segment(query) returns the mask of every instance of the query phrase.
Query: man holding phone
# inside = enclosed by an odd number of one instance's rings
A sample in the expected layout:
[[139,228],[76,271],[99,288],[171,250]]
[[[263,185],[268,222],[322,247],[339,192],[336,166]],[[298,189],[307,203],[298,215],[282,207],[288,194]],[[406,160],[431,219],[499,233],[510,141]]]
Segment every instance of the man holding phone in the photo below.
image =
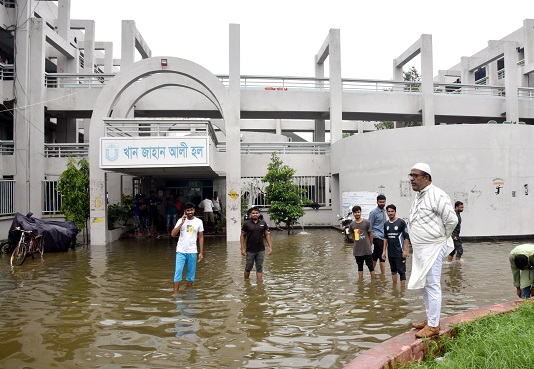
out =
[[[200,219],[195,217],[195,205],[189,202],[185,204],[185,213],[176,224],[174,228],[171,232],[171,236],[175,237],[180,233],[176,249],[176,264],[174,278],[174,288],[173,293],[176,294],[179,290],[179,285],[182,278],[184,266],[186,268],[186,287],[192,287],[196,273],[197,254],[198,252],[198,261],[201,261],[203,257],[203,249],[204,243],[203,234],[204,230],[203,223]],[[199,250],[197,251],[197,239],[198,237]]]

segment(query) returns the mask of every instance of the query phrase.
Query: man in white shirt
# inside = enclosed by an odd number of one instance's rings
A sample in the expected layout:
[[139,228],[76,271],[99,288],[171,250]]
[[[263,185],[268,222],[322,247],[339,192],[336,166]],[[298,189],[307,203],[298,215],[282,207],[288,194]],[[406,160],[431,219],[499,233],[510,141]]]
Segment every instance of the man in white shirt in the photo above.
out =
[[184,266],[186,267],[186,279],[188,288],[192,286],[195,279],[197,258],[197,237],[199,242],[198,261],[203,260],[203,252],[204,242],[203,235],[204,229],[202,221],[194,216],[195,212],[195,205],[191,203],[185,203],[185,213],[176,224],[174,228],[171,232],[171,236],[175,237],[180,233],[176,249],[176,264],[174,278],[174,294],[178,293],[179,289],[179,285],[182,278]]
[[419,338],[431,337],[439,334],[440,327],[439,322],[440,318],[442,297],[440,279],[443,258],[454,249],[451,235],[458,221],[456,214],[449,197],[446,193],[432,184],[431,170],[428,164],[422,163],[416,163],[409,173],[412,189],[418,192],[411,206],[408,225],[410,238],[413,247],[412,270],[407,289],[423,289],[423,298],[426,310],[427,320],[419,323],[413,323],[414,328],[421,329],[415,336]]
[[199,205],[199,208],[202,208],[204,212],[203,213],[204,227],[208,232],[208,229],[214,229],[209,226],[214,226],[215,222],[213,210],[213,201],[211,200],[211,196],[207,196]]

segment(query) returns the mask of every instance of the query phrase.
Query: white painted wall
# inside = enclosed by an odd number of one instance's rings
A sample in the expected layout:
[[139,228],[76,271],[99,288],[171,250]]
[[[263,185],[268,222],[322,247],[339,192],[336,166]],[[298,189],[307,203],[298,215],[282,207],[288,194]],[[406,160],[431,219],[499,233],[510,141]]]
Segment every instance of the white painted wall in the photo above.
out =
[[[373,191],[382,192],[386,195],[388,204],[395,203],[399,217],[407,217],[414,194],[410,186],[406,197],[401,190],[402,182],[408,181],[408,174],[414,163],[427,162],[432,170],[433,183],[449,194],[451,201],[459,200],[465,203],[461,235],[466,236],[491,236],[534,235],[534,227],[531,220],[534,213],[534,165],[532,161],[534,154],[534,127],[521,125],[451,125],[446,126],[416,127],[372,132],[343,139],[332,146],[331,169],[333,174],[339,173],[339,191]],[[497,195],[494,182],[497,177],[505,182]],[[529,193],[525,193],[524,185],[528,185]]]

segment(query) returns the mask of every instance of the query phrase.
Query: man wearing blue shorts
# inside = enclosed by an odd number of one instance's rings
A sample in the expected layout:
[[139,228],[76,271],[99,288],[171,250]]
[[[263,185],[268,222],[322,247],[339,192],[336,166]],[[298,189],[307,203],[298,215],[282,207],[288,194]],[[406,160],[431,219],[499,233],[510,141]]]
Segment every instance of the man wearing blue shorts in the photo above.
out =
[[184,266],[186,267],[186,275],[187,287],[191,287],[195,279],[197,258],[197,237],[199,242],[198,261],[201,261],[203,257],[203,248],[204,244],[203,235],[204,230],[203,223],[200,219],[195,217],[195,205],[191,203],[185,203],[185,213],[176,224],[174,228],[171,232],[171,236],[175,237],[180,233],[176,249],[176,264],[174,278],[174,295],[178,292],[180,282],[182,278]]
[[[268,247],[268,255],[272,254],[272,248],[271,239],[268,230],[268,226],[265,221],[260,219],[260,211],[258,207],[253,207],[250,212],[250,218],[243,225],[240,239],[241,251],[242,255],[246,257],[246,262],[244,276],[245,279],[249,279],[250,273],[255,263],[256,267],[256,275],[258,280],[262,279],[263,271],[263,263],[265,252],[264,237],[267,241]],[[245,239],[246,241],[246,249],[245,246]]]

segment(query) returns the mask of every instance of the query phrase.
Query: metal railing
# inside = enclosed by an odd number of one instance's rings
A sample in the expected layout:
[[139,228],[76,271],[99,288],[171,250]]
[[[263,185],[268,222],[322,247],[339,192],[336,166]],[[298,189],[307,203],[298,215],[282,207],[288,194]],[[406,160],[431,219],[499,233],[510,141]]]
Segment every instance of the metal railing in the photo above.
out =
[[0,0],[0,4],[7,8],[15,8],[15,0]]
[[45,157],[49,158],[58,157],[87,157],[89,150],[89,143],[57,143],[53,144],[45,143],[44,148],[45,153]]
[[368,80],[362,79],[342,79],[343,91],[352,92],[389,92],[412,93],[420,93],[421,87],[421,82],[401,81]]
[[14,151],[14,141],[12,140],[0,140],[0,155],[13,155]]
[[[295,176],[292,182],[307,192],[302,195],[302,200],[307,199],[313,203],[325,206],[330,204],[329,193],[330,195],[330,176]],[[247,206],[253,206],[268,207],[264,193],[268,182],[262,182],[262,177],[241,177],[241,190],[243,198],[247,201]]]
[[43,207],[42,213],[47,215],[56,214],[61,214],[62,199],[60,194],[58,190],[58,180],[45,180],[42,182],[43,192]]
[[14,65],[12,64],[8,64],[0,63],[0,80],[8,80],[12,81],[14,78]]
[[79,74],[75,73],[45,73],[45,86],[48,88],[99,88],[104,87],[107,82],[112,79],[115,75],[114,73]]
[[534,88],[523,87],[519,87],[518,90],[518,97],[524,99],[533,100],[534,98]]
[[[262,142],[264,143],[252,142],[241,142],[241,154],[270,154],[273,152],[280,154],[309,154],[322,155],[329,154],[331,150],[330,147],[330,143],[316,142],[276,142],[270,143]],[[226,152],[226,143],[222,143],[217,146],[218,151],[222,152]]]
[[15,181],[10,179],[0,179],[0,216],[9,216],[15,214],[15,210],[14,189]]
[[212,123],[208,120],[200,119],[173,119],[159,118],[147,120],[145,119],[115,119],[109,118],[105,120],[105,137],[162,137],[185,136],[209,136],[216,146],[218,142]]
[[434,83],[434,93],[446,94],[473,95],[493,96],[502,97],[504,94],[504,88],[501,86],[479,85],[477,84],[463,84],[451,83],[447,84],[443,83]]

